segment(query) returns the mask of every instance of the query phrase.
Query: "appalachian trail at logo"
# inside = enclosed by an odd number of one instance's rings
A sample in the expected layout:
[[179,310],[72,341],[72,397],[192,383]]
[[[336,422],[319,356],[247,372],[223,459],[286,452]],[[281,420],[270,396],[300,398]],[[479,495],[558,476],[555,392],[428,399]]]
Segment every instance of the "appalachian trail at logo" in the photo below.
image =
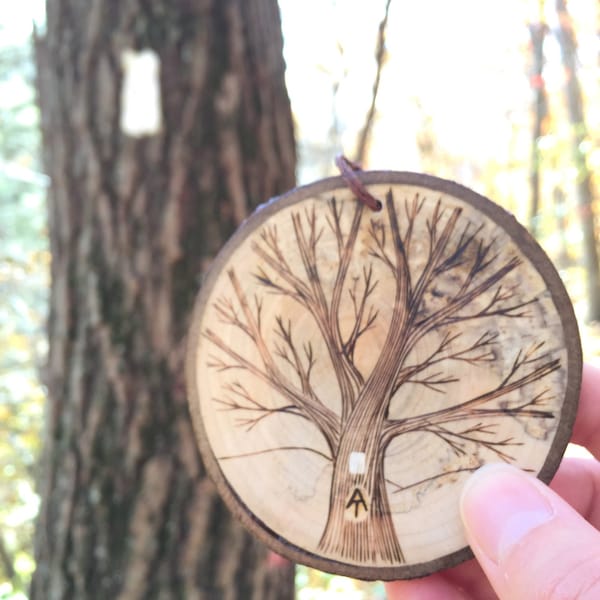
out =
[[355,488],[346,506],[347,510],[349,508],[353,509],[354,514],[354,518],[357,519],[360,513],[362,507],[365,513],[368,512],[368,507],[366,502],[360,489],[359,488]]

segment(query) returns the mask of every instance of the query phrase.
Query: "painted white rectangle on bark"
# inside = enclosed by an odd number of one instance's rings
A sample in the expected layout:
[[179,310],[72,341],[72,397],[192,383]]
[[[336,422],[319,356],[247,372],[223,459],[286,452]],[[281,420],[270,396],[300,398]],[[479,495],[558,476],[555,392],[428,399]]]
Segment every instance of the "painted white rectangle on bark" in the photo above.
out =
[[162,125],[162,114],[160,84],[160,60],[156,52],[146,49],[139,52],[131,50],[125,50],[122,54],[121,59],[124,76],[121,94],[121,113],[120,124],[123,132],[133,137],[142,137],[159,133]]
[[351,452],[349,459],[349,470],[350,474],[365,474],[365,452]]

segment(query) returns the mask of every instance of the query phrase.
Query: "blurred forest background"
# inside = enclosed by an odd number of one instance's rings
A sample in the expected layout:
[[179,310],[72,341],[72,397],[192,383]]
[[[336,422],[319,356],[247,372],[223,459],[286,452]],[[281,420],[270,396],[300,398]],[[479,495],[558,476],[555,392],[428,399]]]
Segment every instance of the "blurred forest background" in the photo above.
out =
[[[338,0],[280,0],[287,67],[287,83],[294,114],[299,153],[298,183],[306,183],[334,173],[333,158],[339,151],[362,161],[364,168],[423,171],[458,181],[497,201],[527,226],[554,261],[573,300],[580,323],[585,359],[594,361],[600,354],[600,295],[597,230],[593,229],[598,206],[600,155],[600,4],[593,0],[505,0],[496,2],[425,0],[417,2]],[[43,0],[23,0],[16,4],[3,3],[0,9],[0,432],[0,598],[25,598],[34,563],[32,555],[33,525],[38,505],[34,482],[44,410],[45,326],[50,257],[48,249],[45,198],[49,180],[41,167],[39,117],[35,101],[35,73],[31,39],[32,26],[44,30]],[[296,576],[299,600],[334,598],[359,599],[384,597],[382,586],[362,584],[300,568]]]

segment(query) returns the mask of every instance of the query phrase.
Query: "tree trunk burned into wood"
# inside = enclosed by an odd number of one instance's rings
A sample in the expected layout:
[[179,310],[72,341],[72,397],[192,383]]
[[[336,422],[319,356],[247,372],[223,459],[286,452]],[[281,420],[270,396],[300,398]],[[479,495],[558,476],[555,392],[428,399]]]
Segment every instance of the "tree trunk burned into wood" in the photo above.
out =
[[572,310],[560,279],[540,249],[510,215],[460,186],[425,176],[389,173],[362,174],[373,195],[384,200],[382,212],[373,212],[358,202],[338,179],[302,188],[254,215],[220,254],[198,301],[191,340],[188,374],[193,414],[204,456],[226,499],[248,525],[275,548],[319,568],[367,578],[416,577],[468,557],[456,505],[465,474],[492,460],[513,462],[547,479],[556,467],[569,437],[580,372],[578,337]]
[[[48,35],[36,41],[46,165],[53,184],[49,200],[52,271],[49,329],[48,415],[41,483],[42,503],[36,538],[36,567],[31,594],[33,599],[86,598],[280,599],[293,597],[293,566],[277,570],[266,567],[266,549],[232,519],[206,476],[194,441],[182,377],[184,348],[190,309],[204,271],[221,245],[254,205],[294,185],[295,152],[290,107],[285,88],[279,16],[275,0],[112,2],[80,0],[48,0]],[[126,71],[121,62],[125,53],[151,49],[159,59],[160,127],[137,138],[122,131]],[[142,113],[151,99],[138,90],[137,109]]]
[[[355,426],[348,422],[347,432],[342,438],[334,460],[328,518],[318,547],[323,553],[347,557],[360,562],[369,563],[383,562],[393,564],[402,564],[405,560],[393,524],[384,478],[383,463],[386,450],[380,447],[381,429],[383,418],[378,419],[380,429],[373,429],[372,423],[357,416]],[[350,473],[348,467],[357,451],[364,454],[364,472]]]

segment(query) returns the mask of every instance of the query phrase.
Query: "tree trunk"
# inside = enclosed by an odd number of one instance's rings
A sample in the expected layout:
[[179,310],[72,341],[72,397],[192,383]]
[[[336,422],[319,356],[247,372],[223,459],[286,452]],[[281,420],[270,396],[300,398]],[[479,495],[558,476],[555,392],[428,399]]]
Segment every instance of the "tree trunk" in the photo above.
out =
[[[342,424],[342,434],[334,462],[329,514],[325,530],[320,542],[320,549],[338,552],[343,556],[358,561],[370,560],[374,562],[381,560],[395,564],[404,563],[404,557],[392,522],[384,476],[384,460],[387,443],[382,441],[389,405],[399,368],[407,354],[407,329],[409,313],[406,278],[398,277],[396,284],[395,304],[387,336],[376,364],[368,379],[363,386],[347,421]],[[350,473],[351,454],[362,454],[364,468],[355,473]],[[393,217],[391,229],[396,233],[395,242],[399,234],[397,219]],[[371,549],[371,555],[364,556],[367,549]],[[387,204],[391,205],[392,200],[389,196]]]
[[568,224],[567,220],[568,210],[567,206],[566,195],[561,186],[556,185],[553,190],[553,198],[554,212],[556,216],[556,227],[560,240],[560,249],[556,261],[557,269],[563,269],[573,265],[569,255],[569,246],[567,238],[567,230]]
[[[318,547],[323,551],[339,555],[348,560],[363,563],[387,562],[396,565],[404,562],[404,558],[392,520],[385,483],[384,468],[385,448],[380,448],[381,433],[369,426],[364,425],[360,427],[349,427],[346,434],[342,436],[338,454],[334,462],[328,519]],[[364,468],[352,468],[352,454],[364,453]]]
[[543,76],[544,58],[544,41],[547,29],[546,24],[540,21],[529,25],[532,51],[532,69],[530,79],[530,84],[534,94],[532,110],[533,118],[531,148],[530,181],[531,198],[530,205],[529,228],[533,235],[537,235],[538,231],[540,204],[540,186],[541,158],[539,144],[540,138],[543,134],[543,122],[547,115],[548,106]]
[[588,283],[588,321],[600,321],[600,268],[595,231],[591,174],[587,165],[583,142],[587,136],[582,95],[577,75],[576,43],[571,21],[567,9],[565,0],[557,0],[558,26],[556,32],[557,39],[560,46],[563,65],[565,73],[565,93],[569,117],[572,129],[572,141],[573,157],[577,171],[576,194],[583,235],[583,247],[584,261]]
[[[384,461],[386,446],[383,434],[389,403],[398,368],[397,361],[406,356],[406,310],[397,310],[394,314],[384,348],[369,378],[366,382],[344,427],[334,462],[329,515],[320,544],[322,550],[337,552],[350,560],[376,562],[380,560],[395,564],[404,563],[404,558],[391,518],[384,473]],[[351,469],[352,456],[361,455],[362,468]],[[403,284],[398,284],[396,303],[402,298]]]
[[[293,567],[271,570],[265,563],[266,550],[231,519],[206,476],[196,448],[185,397],[183,360],[190,309],[203,274],[215,252],[253,206],[294,185],[295,154],[291,114],[285,86],[279,16],[275,0],[156,0],[150,3],[77,0],[47,0],[47,36],[37,40],[38,81],[47,171],[53,180],[49,206],[52,270],[49,328],[48,409],[41,483],[42,504],[36,535],[36,568],[31,591],[32,599],[97,598],[285,599],[293,597]],[[135,138],[123,133],[124,52],[150,49],[159,57],[160,129]],[[138,89],[138,111],[153,100]]]

